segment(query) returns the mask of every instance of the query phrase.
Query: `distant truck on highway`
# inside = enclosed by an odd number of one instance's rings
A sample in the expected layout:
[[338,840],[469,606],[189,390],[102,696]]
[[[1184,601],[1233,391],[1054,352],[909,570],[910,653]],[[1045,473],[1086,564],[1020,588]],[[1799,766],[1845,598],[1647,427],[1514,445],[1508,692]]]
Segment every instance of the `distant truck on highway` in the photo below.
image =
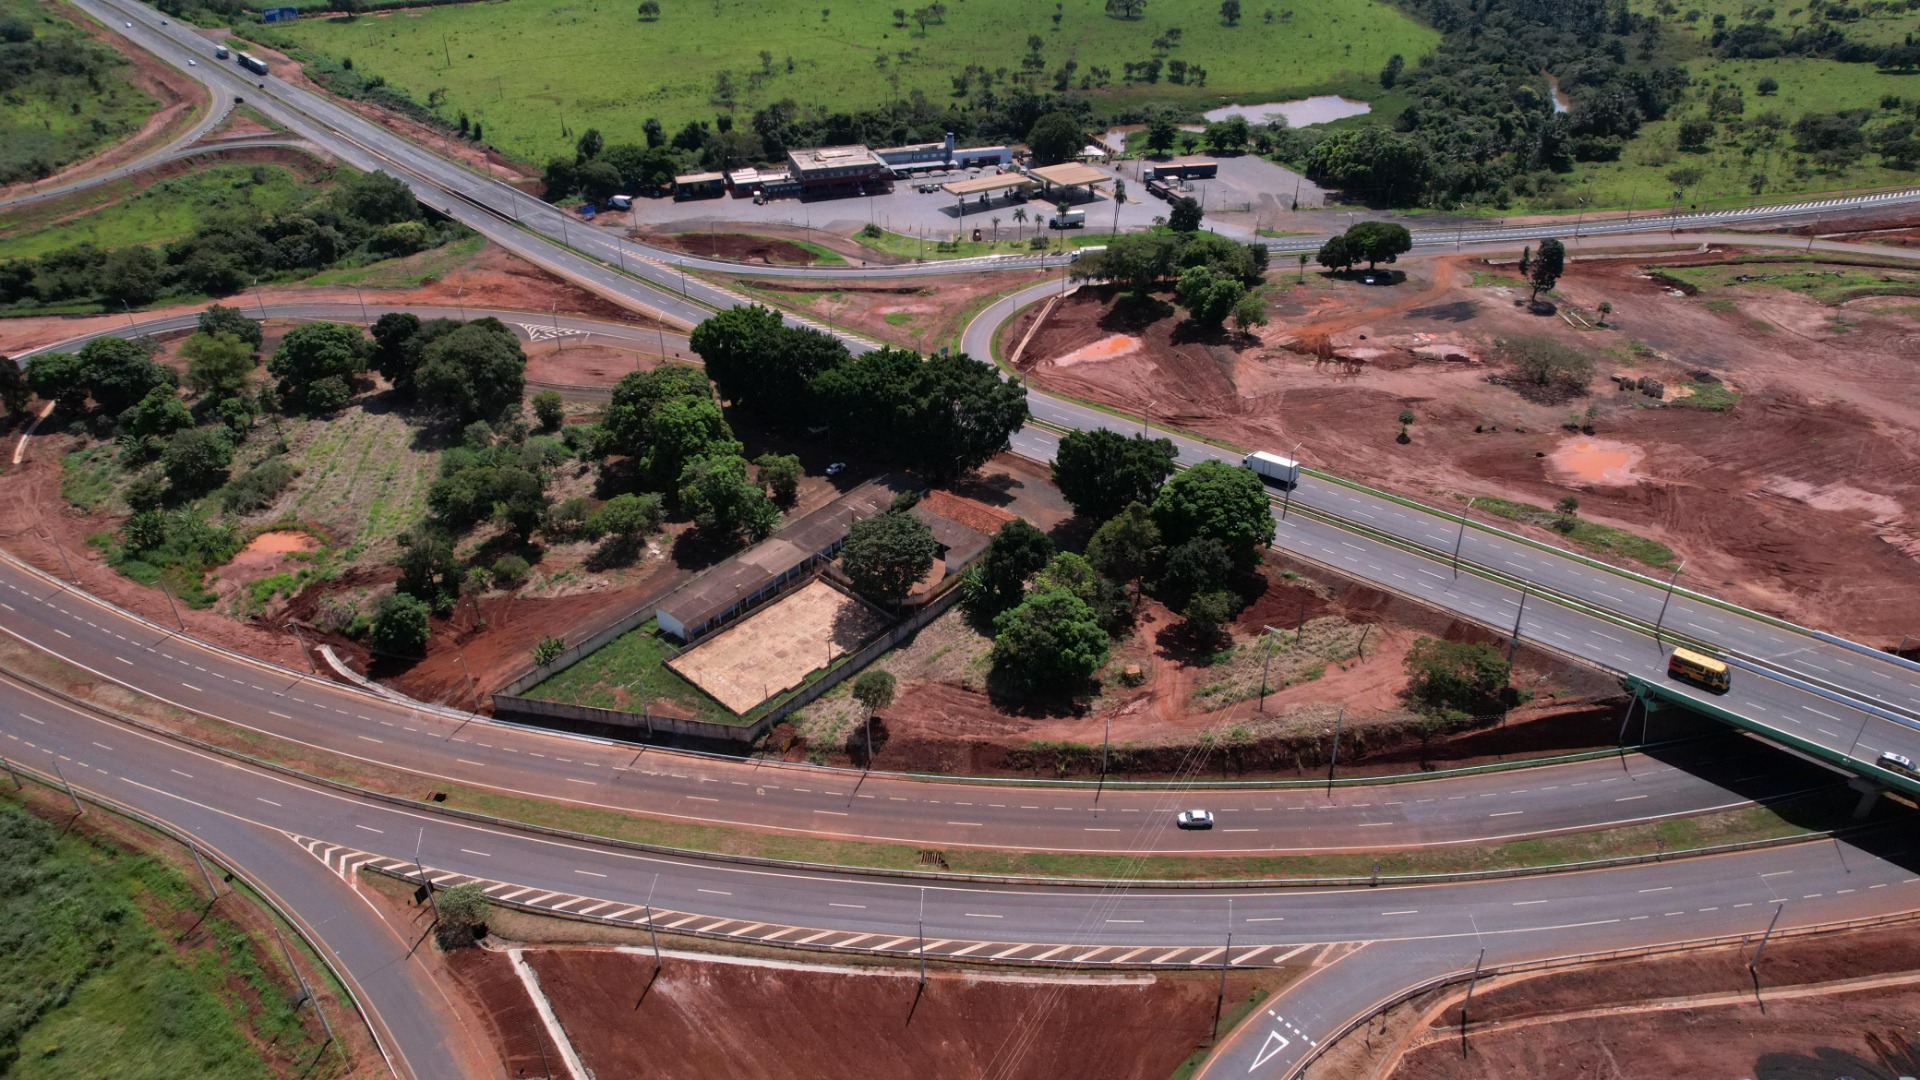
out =
[[216,46],[215,55],[216,59],[225,60],[230,57],[230,50],[225,45],[220,46]]
[[265,75],[269,73],[268,64],[249,54],[243,52],[237,55],[237,63],[242,67],[258,75]]
[[1061,213],[1056,213],[1049,219],[1049,227],[1056,229],[1079,228],[1084,227],[1086,220],[1086,212],[1081,210],[1071,210]]
[[1263,451],[1257,451],[1243,457],[1243,465],[1254,471],[1264,479],[1288,487],[1297,486],[1300,469],[1298,462]]

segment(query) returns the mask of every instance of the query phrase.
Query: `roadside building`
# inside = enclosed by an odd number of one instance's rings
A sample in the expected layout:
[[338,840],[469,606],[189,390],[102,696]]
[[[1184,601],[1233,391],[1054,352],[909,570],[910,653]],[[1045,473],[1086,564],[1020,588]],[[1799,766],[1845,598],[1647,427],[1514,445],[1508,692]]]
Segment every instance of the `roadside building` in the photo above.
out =
[[807,199],[842,197],[891,190],[891,168],[865,145],[853,145],[793,150],[787,156],[789,173],[798,184],[800,197]]
[[676,201],[716,197],[724,195],[727,177],[721,172],[701,172],[676,176],[674,182],[674,197]]

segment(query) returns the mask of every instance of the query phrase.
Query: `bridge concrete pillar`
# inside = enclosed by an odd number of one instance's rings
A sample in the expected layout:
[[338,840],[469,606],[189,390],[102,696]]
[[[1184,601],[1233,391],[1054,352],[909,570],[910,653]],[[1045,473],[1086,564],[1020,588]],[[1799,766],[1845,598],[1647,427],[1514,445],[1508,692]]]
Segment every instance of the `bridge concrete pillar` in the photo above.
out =
[[1852,821],[1862,821],[1871,813],[1879,798],[1886,789],[1876,782],[1863,777],[1853,777],[1848,782],[1848,786],[1859,793],[1861,797],[1852,814]]

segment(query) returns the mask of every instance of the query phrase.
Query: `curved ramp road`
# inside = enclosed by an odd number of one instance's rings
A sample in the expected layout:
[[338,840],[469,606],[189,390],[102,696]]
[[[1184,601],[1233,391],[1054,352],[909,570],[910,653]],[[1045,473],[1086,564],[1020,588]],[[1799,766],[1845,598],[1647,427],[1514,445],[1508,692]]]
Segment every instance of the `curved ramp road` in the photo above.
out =
[[[336,909],[354,906],[313,870],[343,868],[320,859],[342,851],[393,866],[419,857],[431,876],[481,879],[543,906],[616,912],[652,902],[682,926],[762,939],[745,926],[804,927],[822,943],[850,951],[915,951],[923,895],[929,953],[963,941],[982,945],[968,953],[1040,955],[1031,944],[1075,953],[1103,945],[1200,967],[1219,963],[1231,928],[1236,961],[1255,965],[1302,957],[1304,945],[1336,963],[1269,1003],[1303,1034],[1316,1039],[1390,988],[1463,966],[1483,944],[1498,962],[1720,934],[1759,933],[1780,904],[1784,927],[1870,916],[1920,905],[1910,837],[1893,839],[1884,850],[1817,844],[1587,873],[1433,887],[1208,891],[940,885],[734,865],[609,849],[469,823],[329,792],[181,747],[0,681],[0,748],[44,770],[56,761],[69,778],[194,833],[259,874],[315,922],[328,948],[363,986],[392,1043],[388,1051],[418,1076],[453,1076],[432,996],[415,983],[402,941]],[[1266,1076],[1289,1062],[1273,1059]]]

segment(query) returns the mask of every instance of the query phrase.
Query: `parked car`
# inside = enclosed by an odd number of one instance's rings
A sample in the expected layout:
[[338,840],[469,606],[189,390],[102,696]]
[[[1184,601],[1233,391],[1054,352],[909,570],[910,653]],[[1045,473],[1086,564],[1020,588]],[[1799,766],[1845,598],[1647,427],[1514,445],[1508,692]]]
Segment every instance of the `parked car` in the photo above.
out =
[[825,475],[830,477],[838,475],[846,470],[847,466],[845,462],[833,462],[828,465],[825,470]]
[[1876,764],[1881,768],[1912,778],[1920,779],[1920,770],[1908,756],[1888,751],[1880,754]]
[[1212,812],[1202,809],[1193,809],[1179,812],[1176,819],[1178,827],[1182,829],[1209,829],[1213,826],[1214,818]]

